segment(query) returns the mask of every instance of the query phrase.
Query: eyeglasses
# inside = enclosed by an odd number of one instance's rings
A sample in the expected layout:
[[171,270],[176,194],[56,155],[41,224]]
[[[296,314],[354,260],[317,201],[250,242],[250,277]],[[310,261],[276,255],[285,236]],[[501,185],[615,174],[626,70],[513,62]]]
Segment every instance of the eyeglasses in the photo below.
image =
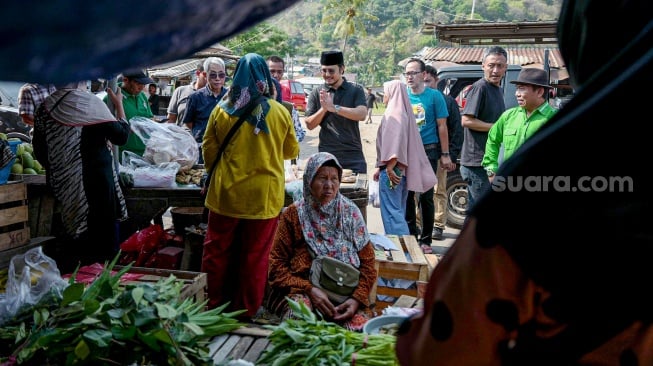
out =
[[404,72],[403,75],[407,77],[412,77],[414,76],[423,73],[420,71],[411,71],[407,72]]
[[337,69],[333,69],[323,68],[322,70],[321,68],[321,73],[324,74],[330,74],[330,75],[334,74],[338,71]]
[[215,79],[219,78],[222,79],[226,78],[226,73],[221,72],[219,73],[211,72],[208,74],[210,79]]

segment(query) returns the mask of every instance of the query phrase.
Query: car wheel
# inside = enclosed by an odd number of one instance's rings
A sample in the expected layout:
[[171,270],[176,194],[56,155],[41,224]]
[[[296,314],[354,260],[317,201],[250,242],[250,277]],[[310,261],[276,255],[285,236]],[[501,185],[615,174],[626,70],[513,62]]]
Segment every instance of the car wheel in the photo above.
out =
[[461,229],[465,220],[468,201],[467,183],[465,182],[460,174],[459,170],[456,170],[447,174],[447,203],[448,207],[447,220],[447,225],[454,228]]

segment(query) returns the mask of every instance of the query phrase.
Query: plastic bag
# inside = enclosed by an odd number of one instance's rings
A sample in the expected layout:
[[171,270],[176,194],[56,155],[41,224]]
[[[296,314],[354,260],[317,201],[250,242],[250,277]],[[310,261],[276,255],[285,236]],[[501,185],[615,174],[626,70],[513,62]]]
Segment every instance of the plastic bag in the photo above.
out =
[[130,120],[131,130],[142,140],[145,145],[145,151],[142,158],[154,165],[170,162],[177,162],[182,170],[189,170],[196,164],[199,158],[199,149],[197,143],[192,135],[185,129],[172,123],[160,123],[154,122],[150,119],[142,117],[135,117]]
[[175,179],[180,167],[179,163],[175,162],[168,162],[156,164],[152,164],[143,157],[141,157],[134,153],[129,151],[123,151],[122,164],[119,169],[120,173],[129,174],[132,178],[134,188],[135,187],[172,188],[177,186]]
[[156,224],[151,225],[133,234],[120,245],[120,249],[122,253],[119,263],[123,265],[127,265],[134,261],[134,266],[152,266],[156,260],[155,259],[156,252],[165,245],[165,233],[162,227]]
[[372,205],[372,206],[376,208],[380,208],[380,203],[379,186],[379,182],[375,180],[371,180],[369,183],[369,201]]
[[56,296],[60,298],[64,289],[69,285],[62,277],[55,261],[43,253],[41,245],[29,250],[23,254],[12,257],[8,271],[8,278],[4,297],[0,298],[0,326],[8,320],[15,316],[23,307],[36,305],[44,296]]

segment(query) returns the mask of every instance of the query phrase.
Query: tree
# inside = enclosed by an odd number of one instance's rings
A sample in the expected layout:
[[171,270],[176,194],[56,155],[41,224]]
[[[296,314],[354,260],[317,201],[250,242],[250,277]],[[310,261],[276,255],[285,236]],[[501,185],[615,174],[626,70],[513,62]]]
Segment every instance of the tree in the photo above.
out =
[[[348,38],[353,35],[357,34],[362,37],[367,35],[364,21],[378,21],[377,17],[371,14],[364,12],[363,9],[368,2],[367,0],[327,0],[322,22],[323,26],[333,24],[334,20],[338,19],[333,32],[334,37],[343,37],[342,52],[346,47]],[[343,17],[343,12],[345,16]]]

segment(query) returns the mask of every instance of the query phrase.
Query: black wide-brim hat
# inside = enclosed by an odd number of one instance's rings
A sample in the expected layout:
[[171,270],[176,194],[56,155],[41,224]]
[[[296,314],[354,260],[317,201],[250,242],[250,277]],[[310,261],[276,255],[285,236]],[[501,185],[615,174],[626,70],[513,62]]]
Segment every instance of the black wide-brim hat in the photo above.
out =
[[344,64],[344,60],[343,53],[340,51],[325,51],[321,53],[320,64],[323,65],[340,65]]
[[539,86],[546,88],[553,88],[549,85],[548,74],[543,70],[535,68],[522,68],[518,76],[517,80],[510,81],[510,83],[515,84],[527,84]]

